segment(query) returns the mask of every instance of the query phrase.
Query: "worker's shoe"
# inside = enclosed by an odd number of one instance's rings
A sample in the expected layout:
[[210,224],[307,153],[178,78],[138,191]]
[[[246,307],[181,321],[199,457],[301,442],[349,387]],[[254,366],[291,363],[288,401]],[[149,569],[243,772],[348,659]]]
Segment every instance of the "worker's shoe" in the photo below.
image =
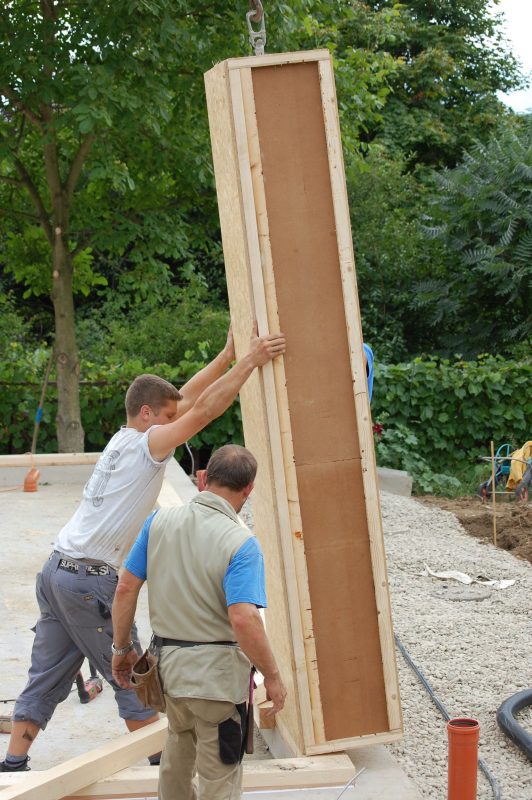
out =
[[0,762],[0,772],[16,772],[29,771],[28,761],[30,760],[30,756],[26,756],[26,758],[22,761],[10,763],[7,759]]
[[151,755],[148,758],[149,762],[151,766],[159,766],[162,753],[160,751],[159,753]]

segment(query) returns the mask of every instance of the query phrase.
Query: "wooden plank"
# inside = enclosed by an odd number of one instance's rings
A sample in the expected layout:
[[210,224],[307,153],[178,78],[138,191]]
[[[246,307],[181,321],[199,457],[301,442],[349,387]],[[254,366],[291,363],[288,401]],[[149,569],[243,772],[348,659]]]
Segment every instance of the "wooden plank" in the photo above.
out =
[[[240,393],[246,444],[258,459],[259,465],[253,496],[255,532],[261,543],[265,557],[269,606],[267,610],[266,624],[280,669],[286,684],[290,700],[281,714],[295,744],[293,755],[304,753],[304,741],[297,683],[301,675],[301,664],[294,655],[291,618],[289,602],[293,601],[293,587],[287,587],[281,577],[284,572],[284,564],[279,517],[276,512],[279,502],[270,451],[270,440],[262,370],[256,370],[244,385]],[[205,75],[213,155],[215,165],[217,189],[231,317],[237,355],[246,351],[253,319],[258,317],[248,265],[250,244],[247,236],[238,161],[239,153],[235,137],[235,125],[232,112],[229,73],[226,64],[220,64]],[[241,158],[246,159],[247,141],[241,142]],[[263,315],[260,321],[261,327],[266,324]],[[260,327],[262,334],[268,328]]]
[[157,508],[165,508],[175,506],[183,506],[184,503],[180,495],[173,487],[166,478],[163,481],[160,492],[157,499]]
[[[273,362],[266,364],[262,371],[265,410],[279,524],[280,546],[283,562],[296,674],[296,684],[305,746],[313,743],[316,739],[309,688],[309,677],[316,662],[311,615],[301,611],[310,607],[304,555],[301,551],[297,573],[292,544],[292,521],[288,503],[286,465],[293,462],[290,428],[286,427],[283,441],[280,432],[279,408],[283,405],[283,389],[286,383],[282,359],[276,359],[275,372]],[[240,178],[245,224],[248,240],[249,264],[256,315],[261,331],[278,330],[279,324],[275,296],[275,287],[267,266],[271,261],[260,156],[254,108],[251,69],[247,68],[229,75],[236,144],[239,155]],[[318,711],[318,724],[322,721],[319,712],[321,707],[319,700],[313,705]],[[268,282],[268,298],[266,297],[265,282]],[[298,507],[297,494],[292,505]],[[245,436],[250,436],[245,426]],[[296,524],[295,530],[300,530],[300,525]],[[317,688],[317,676],[314,684]]]
[[308,748],[308,756],[329,753],[341,753],[350,750],[363,747],[367,747],[374,744],[387,744],[399,741],[403,738],[403,731],[401,727],[396,730],[392,730],[381,733],[351,737],[346,739],[332,740],[325,743]]
[[[66,796],[71,795],[91,784],[129,766],[142,758],[163,748],[167,737],[167,720],[164,718],[135,732],[123,735],[114,741],[101,746],[82,755],[75,757],[45,771],[22,774],[20,784],[3,789],[2,800],[60,800]],[[9,777],[10,773],[0,773],[0,785],[4,785],[4,775]]]
[[330,59],[330,52],[326,49],[313,50],[284,53],[268,54],[259,57],[253,56],[231,59],[226,62],[228,70],[238,70],[248,68],[258,68],[266,66],[279,66],[294,63],[302,63]]
[[44,466],[55,466],[88,465],[95,464],[102,453],[66,453],[44,454],[32,454],[8,455],[0,455],[0,467],[30,467],[33,465],[37,467]]
[[389,723],[391,729],[402,728],[402,715],[399,697],[397,668],[394,653],[395,649],[391,613],[391,605],[387,572],[376,465],[373,442],[371,415],[363,353],[363,343],[349,211],[334,79],[330,60],[323,60],[318,64],[328,154],[337,241],[342,283],[347,334],[353,383],[357,428],[362,464],[362,473],[375,592]]
[[188,502],[198,494],[198,490],[191,478],[174,458],[167,463],[165,470],[165,479],[168,483],[178,494],[184,503]]
[[[312,788],[343,785],[354,776],[355,768],[350,758],[345,754],[331,754],[331,755],[273,760],[245,760],[244,765],[243,786],[246,791],[253,791],[283,789]],[[64,796],[64,800],[71,797],[82,798],[109,798],[140,796],[156,796],[157,792],[159,770],[152,767],[134,767],[120,771],[111,776],[89,784],[79,790]],[[0,788],[6,792],[23,790],[24,785],[29,779],[22,774],[12,773],[0,773]],[[22,798],[23,794],[7,795],[2,794],[2,800],[8,796]],[[43,792],[39,800],[49,800],[49,795]],[[44,776],[49,770],[34,775]]]

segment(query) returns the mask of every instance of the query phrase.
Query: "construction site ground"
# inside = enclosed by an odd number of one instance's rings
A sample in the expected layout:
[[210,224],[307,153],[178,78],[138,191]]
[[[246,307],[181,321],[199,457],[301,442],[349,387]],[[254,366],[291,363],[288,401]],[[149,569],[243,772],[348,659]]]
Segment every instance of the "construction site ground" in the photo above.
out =
[[[532,504],[516,500],[512,493],[507,496],[498,497],[495,507],[496,538],[497,546],[532,563]],[[415,497],[422,503],[454,513],[465,530],[471,535],[485,542],[493,543],[494,538],[493,521],[493,505],[491,501],[483,503],[479,497],[473,495],[453,498],[430,496]]]
[[[0,534],[3,545],[3,557],[0,563],[0,640],[2,644],[2,688],[0,694],[0,715],[13,709],[15,699],[25,684],[33,637],[31,629],[36,620],[38,612],[34,589],[36,574],[51,551],[55,536],[76,508],[80,498],[83,485],[91,469],[86,467],[51,467],[41,469],[41,480],[37,493],[26,493],[21,490],[26,470],[14,468],[0,469]],[[104,683],[104,691],[88,704],[80,704],[75,684],[68,699],[59,706],[46,731],[38,736],[31,749],[31,766],[33,770],[44,770],[114,739],[125,732],[125,726],[118,716],[111,687]],[[353,773],[363,770],[354,787],[348,788],[341,797],[345,800],[420,800],[420,795],[412,781],[399,766],[386,747],[379,745],[349,752],[354,764]],[[331,788],[252,792],[245,792],[245,798],[259,797],[263,800],[287,800],[304,797],[310,800],[337,800],[342,788]],[[147,592],[143,587],[140,597],[137,621],[141,642],[147,644],[150,634],[147,606]],[[260,737],[256,737],[256,754],[245,758],[269,758],[270,754]],[[10,736],[0,733],[0,758],[5,752]],[[85,679],[89,676],[88,662],[82,667]]]

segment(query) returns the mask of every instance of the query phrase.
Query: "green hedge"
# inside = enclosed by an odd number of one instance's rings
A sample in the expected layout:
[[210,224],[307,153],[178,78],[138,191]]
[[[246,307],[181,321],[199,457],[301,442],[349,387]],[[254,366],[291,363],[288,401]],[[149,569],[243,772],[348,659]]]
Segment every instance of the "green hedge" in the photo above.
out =
[[[419,358],[410,363],[394,365],[377,364],[372,412],[374,422],[383,424],[383,432],[377,447],[378,464],[410,468],[420,457],[435,472],[453,475],[455,464],[474,463],[479,455],[488,455],[491,438],[498,444],[507,441],[519,446],[531,436],[532,406],[532,363],[528,361],[511,362],[499,357],[484,356],[473,362],[439,360],[435,358]],[[136,375],[147,371],[158,374],[179,386],[206,364],[201,354],[188,351],[177,366],[146,364],[139,359],[118,365],[83,363],[81,373],[82,422],[85,432],[85,450],[91,451],[101,450],[109,438],[125,421],[124,398],[127,387]],[[34,420],[49,352],[43,348],[28,355],[19,343],[12,342],[0,367],[0,453],[23,453],[30,449]],[[224,415],[190,441],[190,446],[204,458],[212,449],[229,441],[242,442],[240,407],[236,402]],[[56,452],[55,421],[57,399],[53,371],[46,397],[37,448],[38,452]],[[188,470],[190,462],[183,448],[177,454]]]
[[[102,365],[82,361],[80,394],[82,423],[85,433],[85,451],[102,450],[110,437],[125,421],[124,398],[128,386],[137,375],[146,372],[157,374],[179,387],[206,364],[202,357],[189,351],[175,368],[165,364],[145,364],[139,359],[116,365],[109,363]],[[41,392],[41,386],[50,352],[42,348],[28,356],[17,342],[10,346],[5,362],[0,364],[0,452],[4,454],[28,452],[31,446],[35,416]],[[188,442],[194,452],[209,453],[212,448],[230,442],[242,443],[240,406],[236,403],[207,428]],[[57,452],[55,421],[57,410],[57,394],[54,371],[52,370],[44,404],[37,445],[38,453]],[[183,448],[179,448],[175,456],[183,458],[187,471],[190,467],[190,459]]]
[[416,359],[412,362],[394,365],[377,364],[372,412],[374,423],[382,422],[383,428],[408,429],[414,433],[419,453],[436,471],[447,472],[456,464],[468,461],[474,462],[480,455],[489,455],[491,439],[497,444],[508,441],[518,446],[531,437],[532,417],[532,361],[509,361],[503,358],[485,355],[472,362],[442,360],[429,357]]

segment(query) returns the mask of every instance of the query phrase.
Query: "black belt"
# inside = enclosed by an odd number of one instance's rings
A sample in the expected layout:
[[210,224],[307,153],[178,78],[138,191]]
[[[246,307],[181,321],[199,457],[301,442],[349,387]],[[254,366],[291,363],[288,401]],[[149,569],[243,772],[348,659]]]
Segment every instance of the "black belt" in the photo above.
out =
[[174,639],[161,637],[154,635],[153,638],[153,642],[156,647],[167,646],[190,647],[205,645],[214,645],[231,646],[235,647],[239,644],[234,641],[215,641],[203,642]]

